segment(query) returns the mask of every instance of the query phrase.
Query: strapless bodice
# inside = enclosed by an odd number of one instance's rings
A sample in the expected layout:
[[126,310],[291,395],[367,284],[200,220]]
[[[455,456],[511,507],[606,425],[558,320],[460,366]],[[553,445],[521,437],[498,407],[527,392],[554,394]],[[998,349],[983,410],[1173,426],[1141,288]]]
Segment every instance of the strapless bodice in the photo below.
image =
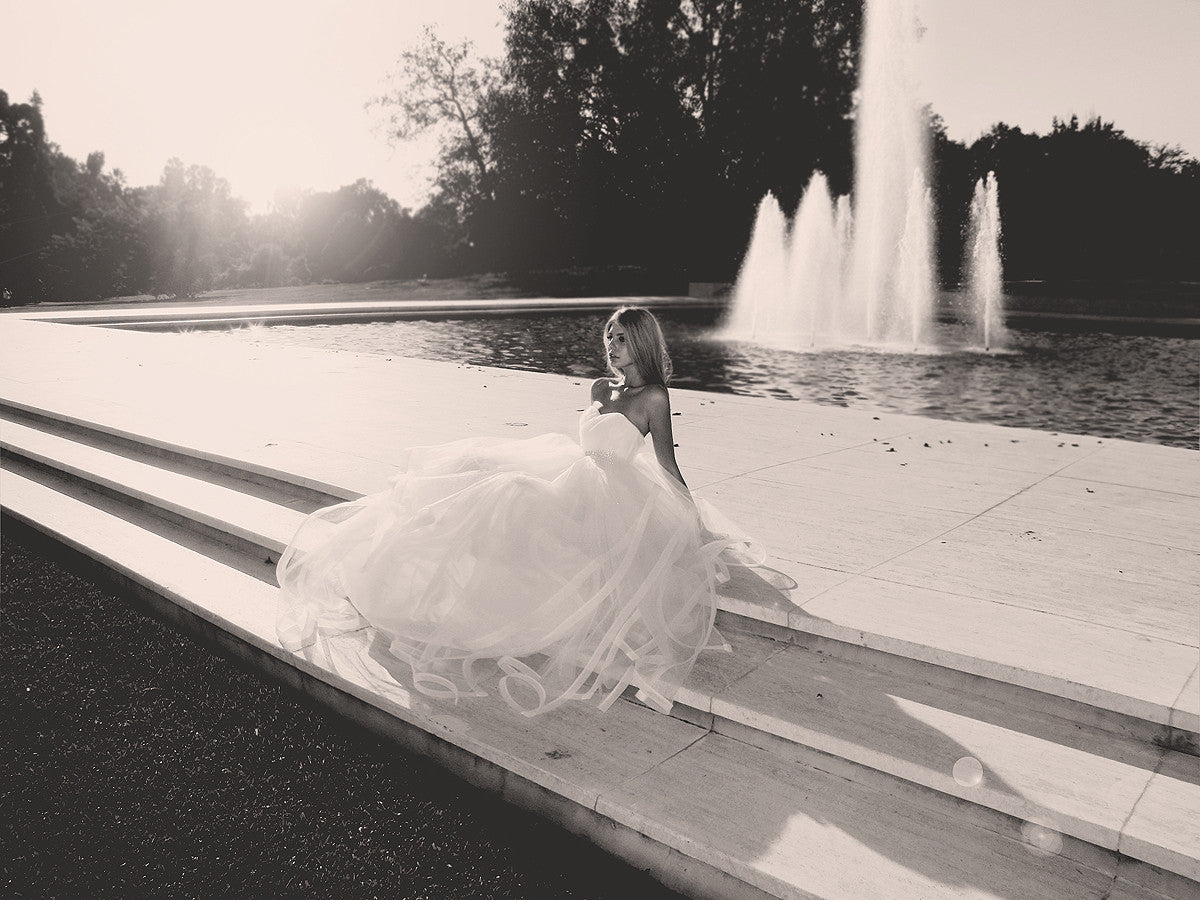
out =
[[594,401],[581,415],[579,429],[580,445],[587,454],[601,460],[615,460],[630,461],[644,445],[644,437],[636,426],[622,413],[600,413],[601,401]]

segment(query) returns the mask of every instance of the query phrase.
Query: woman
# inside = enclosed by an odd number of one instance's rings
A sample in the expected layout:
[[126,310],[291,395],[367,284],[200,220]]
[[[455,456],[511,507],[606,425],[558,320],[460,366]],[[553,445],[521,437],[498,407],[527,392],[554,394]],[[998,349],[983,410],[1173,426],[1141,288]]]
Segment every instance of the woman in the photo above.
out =
[[[658,321],[643,307],[621,307],[606,322],[603,338],[612,378],[597,379],[580,420],[578,443],[556,433],[523,440],[473,438],[409,451],[404,470],[389,490],[317,511],[304,522],[278,564],[285,603],[278,630],[283,646],[297,651],[330,634],[369,627],[390,642],[390,653],[412,667],[414,688],[433,697],[482,696],[493,686],[510,706],[527,715],[548,711],[570,700],[591,700],[604,710],[632,683],[640,700],[666,713],[701,649],[724,646],[713,628],[716,584],[727,576],[718,556],[738,542],[712,536],[712,509],[694,504],[676,464],[667,386],[672,368]],[[644,451],[646,434],[652,438],[653,458]]]

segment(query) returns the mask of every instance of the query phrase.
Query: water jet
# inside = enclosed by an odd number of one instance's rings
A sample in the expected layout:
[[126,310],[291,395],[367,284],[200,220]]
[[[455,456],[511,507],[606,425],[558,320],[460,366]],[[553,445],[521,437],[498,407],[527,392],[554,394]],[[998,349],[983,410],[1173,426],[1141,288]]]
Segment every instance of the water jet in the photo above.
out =
[[[852,196],[831,197],[827,178],[815,171],[789,223],[772,194],[762,199],[723,331],[726,337],[792,348],[861,345],[904,352],[937,347],[934,208],[929,176],[929,133],[926,107],[920,100],[914,62],[918,36],[915,0],[874,0],[866,5],[855,137],[855,180]],[[988,175],[972,204],[967,318],[974,343],[985,347],[1003,346],[1000,275],[998,198],[994,173]]]

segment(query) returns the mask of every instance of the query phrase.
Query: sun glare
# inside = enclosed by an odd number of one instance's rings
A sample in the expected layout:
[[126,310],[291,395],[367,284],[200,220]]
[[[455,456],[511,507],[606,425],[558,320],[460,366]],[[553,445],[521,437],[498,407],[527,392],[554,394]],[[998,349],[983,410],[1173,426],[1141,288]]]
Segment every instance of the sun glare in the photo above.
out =
[[105,151],[107,167],[122,169],[130,185],[157,183],[169,158],[209,167],[257,212],[267,211],[280,189],[331,190],[364,177],[405,205],[417,205],[427,193],[434,146],[390,147],[364,104],[379,92],[398,55],[430,22],[445,34],[472,38],[484,53],[501,51],[500,0],[445,0],[434,6],[376,0],[250,3],[215,0],[202,8],[126,0],[103,4],[48,3],[21,4],[19,30],[29,38],[6,47],[6,91],[22,101],[36,88],[43,98],[49,136],[70,156],[81,159],[94,150]]
[[[401,51],[419,36],[423,24],[434,24],[447,39],[471,38],[483,55],[503,53],[502,0],[441,0],[436,4],[397,3],[392,0],[311,0],[302,4],[280,0],[213,0],[202,7],[134,0],[97,4],[45,0],[6,7],[6,32],[20,36],[4,46],[5,91],[23,101],[36,89],[43,99],[49,137],[76,160],[101,149],[110,168],[120,168],[131,185],[156,183],[170,158],[210,167],[257,211],[266,210],[281,186],[329,190],[365,177],[407,207],[419,205],[427,195],[435,149],[432,140],[392,148],[365,103],[380,93]],[[1177,84],[1194,83],[1200,72],[1200,57],[1189,51],[1200,32],[1200,5],[1188,0],[1155,0],[1145,15],[1140,4],[1095,0],[1017,0],[1000,7],[978,0],[918,0],[927,31],[929,97],[955,139],[971,139],[997,119],[1044,132],[1054,115],[1100,113],[1140,140],[1180,144],[1191,153],[1200,152],[1200,123],[1194,110],[1177,102]]]

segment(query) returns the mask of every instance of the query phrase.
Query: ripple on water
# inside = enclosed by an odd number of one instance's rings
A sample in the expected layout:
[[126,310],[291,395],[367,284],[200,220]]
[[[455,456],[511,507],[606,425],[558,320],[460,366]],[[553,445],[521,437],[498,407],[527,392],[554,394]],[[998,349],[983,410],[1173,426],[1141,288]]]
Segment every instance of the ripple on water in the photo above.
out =
[[[873,348],[798,350],[714,339],[712,327],[662,316],[680,387],[764,397],[1085,434],[1197,448],[1197,398],[1200,394],[1199,340],[1187,338],[1013,330],[1011,348],[1004,352],[981,353],[952,350],[913,354],[884,352]],[[303,326],[287,325],[189,333],[185,339],[309,346],[389,356],[406,356],[597,378],[606,372],[599,337],[604,315],[562,315],[558,316],[511,316]]]

